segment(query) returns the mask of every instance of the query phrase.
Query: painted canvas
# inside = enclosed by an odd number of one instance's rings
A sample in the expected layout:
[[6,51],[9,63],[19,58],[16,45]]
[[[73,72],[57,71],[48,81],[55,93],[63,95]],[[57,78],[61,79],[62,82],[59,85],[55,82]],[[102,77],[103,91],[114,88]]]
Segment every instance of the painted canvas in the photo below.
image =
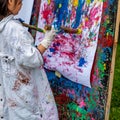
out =
[[[45,25],[50,25],[56,29],[58,30],[57,36],[55,38],[52,44],[46,52],[45,51],[44,57],[45,63],[44,67],[50,70],[57,71],[65,77],[70,80],[77,83],[84,85],[88,87],[91,87],[90,80],[91,72],[95,54],[97,45],[98,39],[99,30],[100,26],[103,2],[99,0],[90,0],[92,1],[84,0],[49,0],[51,1],[46,0],[42,0],[41,2],[41,6],[39,15],[38,26],[44,28]],[[76,29],[79,31],[74,34],[70,33],[66,33],[62,28],[61,30],[61,26],[63,26],[74,30]],[[38,43],[43,39],[44,35],[44,34],[38,32],[36,36],[36,44],[40,44]]]
[[[59,116],[60,120],[104,120],[105,116],[105,111],[107,99],[108,90],[108,86],[110,73],[111,62],[113,47],[114,38],[115,26],[116,15],[117,11],[117,7],[118,1],[116,0],[87,0],[82,2],[82,0],[80,2],[84,4],[79,4],[80,5],[82,5],[80,10],[78,15],[80,19],[78,27],[76,28],[72,27],[74,26],[76,22],[72,22],[76,20],[75,19],[76,12],[78,9],[78,0],[72,0],[68,2],[68,0],[65,0],[64,1],[69,3],[64,6],[70,6],[65,9],[65,10],[69,12],[66,13],[67,16],[70,11],[68,10],[73,10],[74,15],[73,16],[73,20],[72,18],[70,19],[71,14],[65,18],[65,16],[61,18],[61,15],[60,18],[58,19],[62,19],[63,22],[60,25],[64,25],[75,29],[79,28],[83,28],[82,32],[79,32],[79,34],[71,34],[65,33],[59,29],[59,25],[59,24],[56,26],[59,31],[58,36],[62,37],[64,36],[67,40],[62,42],[67,42],[72,46],[71,49],[75,50],[77,46],[75,47],[73,43],[78,40],[77,37],[82,38],[81,35],[83,34],[83,30],[85,29],[82,25],[84,25],[83,23],[85,22],[87,27],[86,29],[89,29],[88,25],[92,26],[96,26],[91,22],[87,22],[90,19],[89,12],[92,8],[94,9],[93,3],[98,2],[95,6],[99,8],[101,8],[97,6],[101,6],[102,8],[101,18],[99,17],[98,17],[98,21],[96,19],[96,24],[100,25],[100,27],[96,27],[99,32],[98,35],[98,40],[96,34],[96,39],[92,39],[97,41],[97,49],[93,59],[94,59],[94,61],[92,65],[93,66],[91,72],[91,88],[85,86],[73,81],[69,79],[63,75],[56,74],[56,72],[52,70],[46,69],[46,71],[55,98],[59,113]],[[40,5],[40,0],[35,0],[34,3],[34,9],[32,15],[31,23],[38,24],[42,27],[42,23],[43,25],[50,23],[48,24],[55,25],[56,21],[54,19],[59,17],[60,16],[54,16],[58,14],[57,13],[62,6],[61,4],[62,4],[64,0],[59,1],[59,0],[47,0],[49,1],[43,0],[41,2],[41,8]],[[55,50],[50,48],[56,47],[57,45],[55,44],[53,43],[45,55],[50,53],[51,56]],[[96,12],[97,8],[95,13],[92,11],[93,16],[94,20],[97,16],[101,15]],[[74,41],[72,42],[68,42],[68,37],[73,38],[77,38],[72,40]],[[42,10],[43,12],[45,7],[46,8],[48,12],[44,12],[47,14],[42,14]],[[42,35],[39,35],[37,44],[38,44],[39,40],[41,40]],[[57,8],[53,7],[59,3],[60,2],[62,2]],[[85,47],[84,41],[79,40],[83,44],[82,48]],[[36,20],[38,15],[46,15],[44,16],[39,16],[39,21]],[[91,35],[91,37],[94,38],[94,33],[89,35],[89,39]],[[85,18],[86,22],[84,21],[83,17],[86,17],[83,15],[87,15],[89,16]],[[85,8],[86,10],[83,9],[85,4],[86,4],[88,9]],[[90,41],[88,45],[88,47],[90,46],[92,41]],[[83,64],[87,66],[86,62],[82,62]],[[42,3],[46,3],[44,7]],[[55,38],[55,43],[57,40],[57,38]],[[75,59],[73,55],[72,59]],[[84,59],[87,56],[83,56]],[[58,40],[62,41],[61,38]],[[56,12],[54,10],[58,9]],[[51,12],[49,14],[49,11],[53,11]],[[85,11],[81,13],[80,11]],[[85,77],[80,77],[81,79]],[[40,10],[37,9],[40,7]],[[59,49],[59,47],[60,42],[58,45]],[[83,52],[84,53],[83,49],[81,49]],[[49,17],[49,19],[46,18]],[[48,57],[50,57],[49,54]],[[101,20],[99,21],[100,18]],[[61,50],[62,52],[62,47]],[[58,58],[59,60],[59,55]]]

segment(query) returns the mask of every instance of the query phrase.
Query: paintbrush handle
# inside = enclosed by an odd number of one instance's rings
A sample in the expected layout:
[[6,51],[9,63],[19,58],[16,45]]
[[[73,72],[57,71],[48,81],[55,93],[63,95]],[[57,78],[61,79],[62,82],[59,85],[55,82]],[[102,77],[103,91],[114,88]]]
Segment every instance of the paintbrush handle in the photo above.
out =
[[22,25],[31,29],[33,29],[40,32],[45,33],[45,30],[41,28],[35,27],[35,26],[24,23],[22,23]]
[[[22,25],[29,28],[33,29],[40,32],[45,33],[46,30],[51,30],[52,27],[49,25],[45,25],[44,29],[36,27],[32,25],[27,24],[23,22]],[[78,29],[74,29],[67,27],[62,26],[60,27],[63,31],[64,29],[64,32],[72,34],[80,34],[80,30]]]
[[65,31],[64,32],[73,34],[77,34],[78,33],[78,29],[74,29],[67,27],[61,26],[61,29]]
[[46,30],[51,30],[52,28],[52,26],[50,25],[45,25],[44,28]]
[[[75,29],[63,26],[59,27],[63,30],[65,31],[63,32],[74,34],[79,34],[79,29]],[[52,27],[49,25],[45,25],[44,29],[47,30],[51,30]]]

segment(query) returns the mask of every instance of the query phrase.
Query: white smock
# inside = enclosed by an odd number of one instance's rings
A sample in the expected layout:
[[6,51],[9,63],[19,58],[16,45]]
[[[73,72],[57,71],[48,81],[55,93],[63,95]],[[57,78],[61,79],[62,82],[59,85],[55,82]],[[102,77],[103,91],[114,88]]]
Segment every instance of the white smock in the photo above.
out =
[[34,41],[32,37],[28,31],[26,31],[19,21],[15,20],[13,15],[10,15],[0,21],[0,119],[5,120],[58,120],[58,114],[54,98],[45,72],[43,68],[43,59],[40,53],[36,47],[34,47]]

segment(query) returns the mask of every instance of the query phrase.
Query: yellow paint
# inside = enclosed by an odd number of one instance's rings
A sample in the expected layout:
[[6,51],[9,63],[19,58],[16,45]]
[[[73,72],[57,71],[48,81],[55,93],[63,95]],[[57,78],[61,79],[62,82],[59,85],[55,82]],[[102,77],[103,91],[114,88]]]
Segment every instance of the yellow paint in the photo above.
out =
[[82,30],[81,29],[77,29],[77,34],[81,34],[82,32]]
[[102,0],[94,0],[95,3],[102,2],[104,1]]
[[87,16],[85,19],[85,21],[88,21],[89,20]]
[[60,78],[61,78],[61,74],[57,71],[55,71],[55,75]]
[[63,7],[62,6],[62,4],[59,4],[59,8]]
[[104,70],[106,70],[106,64],[104,64]]
[[107,32],[106,34],[108,38],[109,33]]
[[91,0],[86,0],[86,4],[89,5],[91,2]]
[[50,4],[51,0],[48,0],[48,4]]
[[73,6],[77,7],[79,3],[79,1],[77,0],[73,0],[72,5],[73,3]]

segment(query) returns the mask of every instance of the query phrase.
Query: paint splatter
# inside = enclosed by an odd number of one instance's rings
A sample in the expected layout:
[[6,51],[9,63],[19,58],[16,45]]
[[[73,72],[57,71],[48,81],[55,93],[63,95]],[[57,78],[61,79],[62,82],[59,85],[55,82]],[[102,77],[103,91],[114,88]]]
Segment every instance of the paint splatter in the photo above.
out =
[[[89,6],[85,1],[85,0],[72,1],[68,0],[64,1],[65,0],[56,0],[53,2],[52,0],[50,4],[46,1],[41,2],[42,6],[40,13],[40,19],[39,26],[41,27],[46,24],[51,23],[51,25],[55,27],[55,29],[60,29],[60,25],[67,26],[68,26],[72,28],[79,28],[79,30],[81,30],[80,34],[72,34],[64,33],[64,31],[60,30],[54,40],[50,47],[45,53],[44,55],[45,63],[44,67],[50,70],[56,70],[62,74],[64,76],[69,79],[73,81],[89,87],[91,86],[90,83],[90,75],[94,58],[95,53],[97,45],[97,42],[99,30],[102,11],[102,4],[104,3],[100,2],[90,1]],[[44,36],[44,35],[39,33],[35,36],[37,36],[37,40],[42,40]],[[49,14],[50,16],[51,20],[49,20]],[[51,10],[51,6],[53,6],[52,8]]]
[[[68,120],[66,119],[73,120],[78,120],[82,119],[93,120],[103,120],[104,118],[107,96],[107,85],[109,81],[108,80],[110,72],[111,59],[112,53],[112,49],[114,38],[115,23],[114,22],[116,15],[117,6],[117,1],[113,0],[108,1],[104,0],[103,3],[102,17],[100,30],[99,32],[98,47],[96,53],[96,59],[95,59],[91,77],[92,88],[91,89],[89,88],[76,83],[68,79],[61,75],[61,77],[57,77],[54,72],[50,70],[46,70],[48,77],[49,80],[55,97],[59,112],[59,116],[61,120]],[[68,13],[70,13],[69,17],[69,19],[65,21],[69,21],[69,27],[74,21],[74,19],[76,15],[76,9],[78,6],[78,0],[71,0],[74,2],[72,10],[68,9]],[[85,27],[89,25],[89,29],[90,27],[92,22],[89,22],[90,15],[87,15],[88,11],[88,9],[82,9],[87,16],[83,18],[85,18],[85,22],[83,23],[79,26],[82,30],[82,32],[87,28]],[[65,44],[64,41],[62,43],[60,39],[54,43],[53,44],[54,48],[55,46],[55,51],[51,49],[50,52],[55,53],[53,54],[57,53],[57,49],[60,49],[61,43]],[[80,58],[81,53],[84,53],[82,48],[80,51],[82,52],[78,52],[79,54],[76,51],[79,47],[75,45],[75,47],[72,47],[74,52],[79,56],[76,57]],[[95,35],[92,31],[89,33],[89,37],[91,41],[95,40]],[[86,0],[86,6],[88,6],[95,0]],[[80,36],[80,44],[82,43],[83,44],[85,39],[81,41],[81,33]],[[49,5],[50,5],[54,2],[51,0],[49,0]],[[85,104],[86,105],[82,104],[80,108],[80,104],[83,100]],[[93,16],[96,20],[97,22],[98,17]],[[60,52],[58,56],[58,57],[61,56]],[[87,56],[82,57],[86,59]],[[74,38],[75,35],[71,36]],[[56,39],[60,38],[58,36]],[[61,49],[62,51],[62,46]]]

